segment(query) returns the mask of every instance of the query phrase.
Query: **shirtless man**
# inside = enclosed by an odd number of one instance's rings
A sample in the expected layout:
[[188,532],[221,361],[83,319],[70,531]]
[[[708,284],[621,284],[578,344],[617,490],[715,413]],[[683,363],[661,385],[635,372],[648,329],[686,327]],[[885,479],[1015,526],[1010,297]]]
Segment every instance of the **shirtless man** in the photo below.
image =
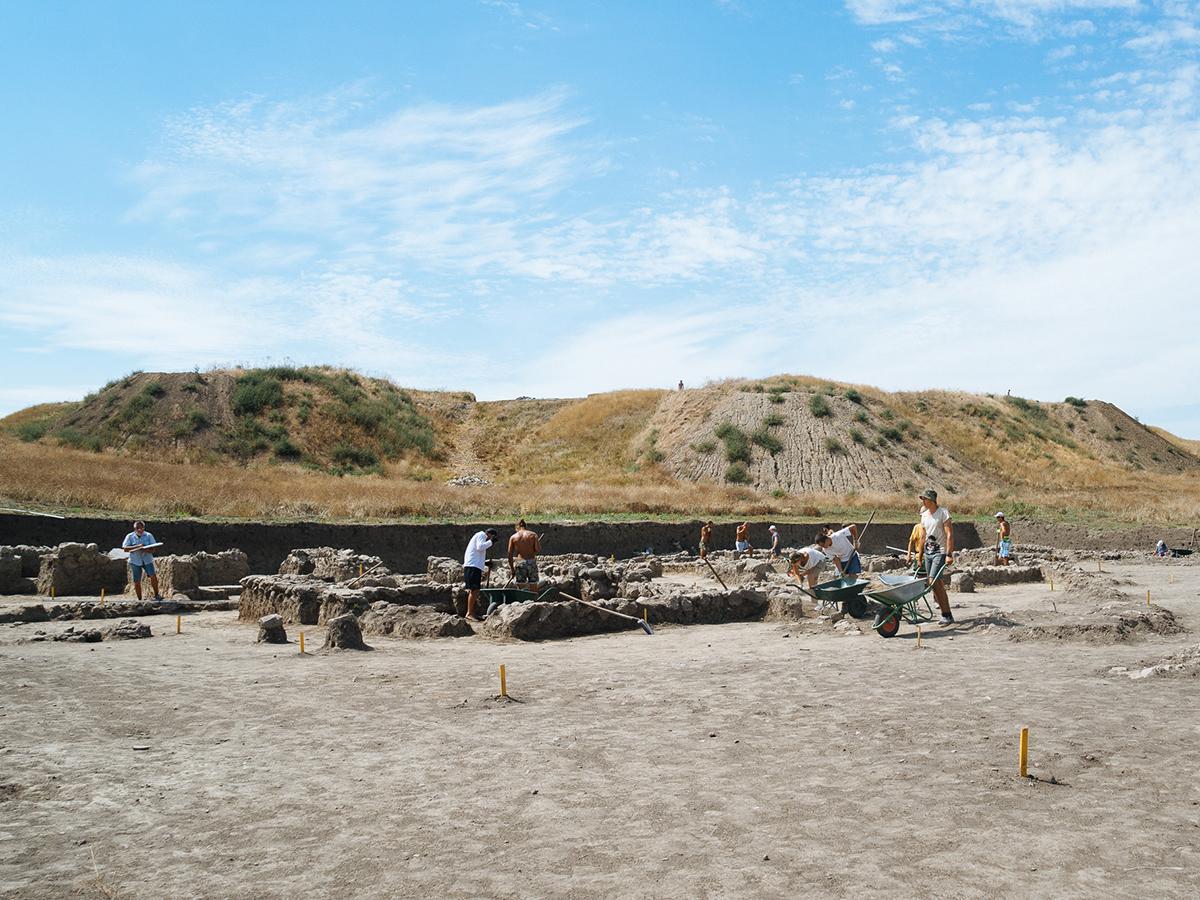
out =
[[706,557],[711,541],[711,536],[713,524],[712,521],[707,521],[702,527],[700,533],[699,555],[702,559]]
[[745,553],[750,556],[753,556],[753,548],[749,541],[749,523],[745,522],[737,527],[735,537],[735,547],[736,551]]
[[[510,539],[508,546],[508,557],[510,573],[518,588],[524,587],[536,590],[539,580],[536,557],[540,552],[540,542],[537,534],[527,528],[526,523],[522,518],[517,524],[517,529]],[[514,561],[514,556],[519,557],[519,561]]]
[[1012,553],[1011,528],[1003,512],[997,512],[995,516],[997,523],[997,534],[996,565],[1007,565],[1011,560]]

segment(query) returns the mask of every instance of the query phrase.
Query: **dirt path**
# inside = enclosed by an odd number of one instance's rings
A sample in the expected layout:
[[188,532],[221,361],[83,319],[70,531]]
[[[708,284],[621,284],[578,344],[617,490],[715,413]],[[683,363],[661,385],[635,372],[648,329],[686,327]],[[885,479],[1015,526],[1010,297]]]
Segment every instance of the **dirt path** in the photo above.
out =
[[471,410],[454,434],[452,451],[450,455],[449,466],[455,477],[475,475],[492,481],[493,471],[478,454],[476,448],[483,439],[483,427],[478,415],[478,406],[472,406]]
[[[872,635],[801,634],[792,626],[768,623],[660,629],[541,644],[500,645],[451,640],[417,643],[373,639],[375,653],[299,657],[295,648],[253,645],[253,629],[214,612],[186,617],[182,636],[153,617],[154,639],[102,645],[14,644],[41,625],[0,629],[0,894],[26,897],[99,896],[92,852],[104,883],[128,897],[299,896],[595,897],[1195,896],[1200,887],[1200,753],[1193,678],[1130,680],[1107,671],[1198,642],[1195,634],[1108,646],[1008,641],[1002,631],[929,629],[919,651],[911,629],[887,642]],[[1168,586],[1151,567],[1127,567],[1132,592],[1149,583],[1190,628],[1200,627],[1200,568],[1180,569]],[[989,610],[1035,605],[1046,587],[1030,585],[953,596],[964,624]],[[1022,724],[1031,727],[1031,781],[1016,777],[1016,738]],[[506,664],[513,703],[496,700],[498,664]]]

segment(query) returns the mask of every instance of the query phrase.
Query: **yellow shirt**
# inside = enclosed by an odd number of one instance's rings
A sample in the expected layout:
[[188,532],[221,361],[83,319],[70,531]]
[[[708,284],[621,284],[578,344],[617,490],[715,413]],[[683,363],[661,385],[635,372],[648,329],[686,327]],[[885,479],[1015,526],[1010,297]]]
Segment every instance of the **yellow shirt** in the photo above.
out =
[[913,527],[908,544],[908,553],[916,552],[918,559],[922,559],[925,536],[923,526],[919,523]]

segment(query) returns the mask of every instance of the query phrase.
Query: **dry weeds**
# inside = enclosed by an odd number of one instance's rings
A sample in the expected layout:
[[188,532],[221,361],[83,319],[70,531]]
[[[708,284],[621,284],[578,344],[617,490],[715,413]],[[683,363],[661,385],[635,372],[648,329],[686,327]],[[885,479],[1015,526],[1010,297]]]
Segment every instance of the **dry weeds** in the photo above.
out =
[[[254,519],[311,519],[488,518],[527,513],[553,517],[613,515],[712,516],[843,518],[878,508],[881,521],[907,521],[915,514],[916,498],[892,493],[811,494],[776,497],[741,488],[675,482],[655,469],[625,475],[627,482],[508,478],[507,483],[488,487],[456,488],[437,481],[407,479],[404,465],[393,466],[384,476],[339,477],[288,466],[229,467],[143,460],[22,442],[0,435],[0,501],[5,505],[31,505],[56,511],[82,510],[164,518],[187,516]],[[1200,518],[1200,485],[1195,477],[1131,472],[1126,480],[1111,479],[1087,489],[1033,489],[1008,492],[968,491],[946,497],[946,504],[959,516],[988,516],[999,507],[1017,515],[1106,523],[1190,524]]]

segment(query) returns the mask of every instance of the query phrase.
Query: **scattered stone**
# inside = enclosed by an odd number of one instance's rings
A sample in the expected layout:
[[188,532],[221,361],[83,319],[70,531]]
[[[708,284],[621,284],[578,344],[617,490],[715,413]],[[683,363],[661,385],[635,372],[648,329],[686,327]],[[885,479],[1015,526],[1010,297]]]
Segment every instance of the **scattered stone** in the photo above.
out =
[[967,572],[958,572],[951,575],[950,582],[950,590],[963,593],[975,593],[975,581],[971,573]]
[[329,581],[343,581],[359,577],[360,569],[364,573],[376,566],[372,575],[388,574],[389,570],[382,566],[380,557],[356,553],[354,550],[326,547],[292,550],[282,563],[279,570],[279,575],[302,575]]
[[447,485],[462,487],[483,486],[489,486],[494,483],[487,479],[477,475],[471,474],[466,474],[451,478],[446,481]]
[[409,639],[448,637],[468,637],[474,635],[474,631],[465,617],[440,612],[427,606],[400,605],[384,601],[380,601],[371,605],[370,609],[361,616],[360,623],[363,633],[386,635]]
[[371,650],[372,648],[365,644],[362,637],[362,632],[357,617],[351,614],[344,614],[330,619],[326,624],[327,629],[325,643],[322,648],[322,652],[338,650]]
[[103,635],[105,640],[139,639],[148,638],[152,636],[150,627],[133,619],[125,619],[106,629]]
[[259,629],[255,643],[287,644],[288,640],[282,617],[278,614],[268,614],[259,619]]

